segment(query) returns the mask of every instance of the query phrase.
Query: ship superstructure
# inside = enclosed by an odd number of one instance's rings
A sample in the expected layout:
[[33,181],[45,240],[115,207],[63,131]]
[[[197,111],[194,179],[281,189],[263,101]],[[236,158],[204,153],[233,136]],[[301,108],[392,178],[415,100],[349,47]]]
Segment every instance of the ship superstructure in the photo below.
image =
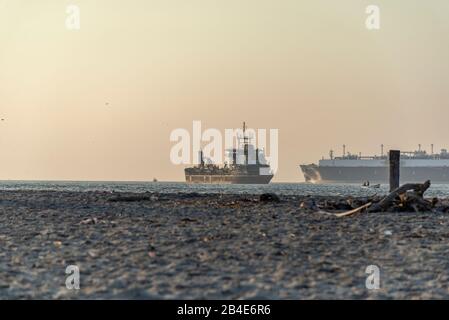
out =
[[243,122],[243,135],[238,137],[238,144],[237,148],[224,150],[229,161],[222,166],[212,163],[204,158],[203,151],[199,151],[199,165],[185,169],[186,182],[191,183],[200,183],[253,184],[268,184],[274,176],[267,161],[263,149],[256,149],[251,142],[251,138],[246,131],[246,124]]

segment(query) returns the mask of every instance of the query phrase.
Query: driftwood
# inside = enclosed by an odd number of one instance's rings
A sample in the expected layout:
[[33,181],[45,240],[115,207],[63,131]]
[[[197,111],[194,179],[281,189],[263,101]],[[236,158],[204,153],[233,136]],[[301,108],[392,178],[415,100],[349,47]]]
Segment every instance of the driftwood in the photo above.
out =
[[108,199],[109,202],[131,202],[148,201],[152,201],[153,199],[149,196],[119,196],[117,197],[116,197]]
[[369,208],[372,204],[371,202],[368,203],[352,210],[346,212],[340,213],[335,214],[336,217],[344,217],[352,215],[360,212],[364,210],[365,209]]
[[361,212],[365,210],[368,212],[380,212],[391,211],[389,212],[405,211],[424,212],[433,210],[438,201],[439,200],[435,198],[430,201],[423,198],[424,192],[430,187],[431,183],[429,180],[421,184],[417,183],[411,184],[405,184],[397,188],[385,197],[379,201],[373,200],[369,201],[364,204],[345,212],[333,214],[337,217],[347,217]]
[[[422,184],[415,183],[405,184],[394,190],[388,195],[379,202],[374,204],[370,207],[369,212],[379,212],[386,211],[396,204],[405,207],[410,206],[415,212],[419,206],[426,207],[431,207],[431,203],[423,199],[423,195],[426,190],[430,187],[431,183],[428,179],[427,181]],[[399,198],[399,203],[394,203],[398,200]]]

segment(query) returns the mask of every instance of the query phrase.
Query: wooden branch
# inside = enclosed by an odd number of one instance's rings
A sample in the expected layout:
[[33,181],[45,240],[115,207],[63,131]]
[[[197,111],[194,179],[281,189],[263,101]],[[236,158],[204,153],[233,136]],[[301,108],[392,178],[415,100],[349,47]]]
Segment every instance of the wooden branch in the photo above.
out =
[[335,214],[336,217],[344,217],[352,215],[358,213],[371,206],[372,204],[372,202],[369,202],[359,207],[349,211],[341,213]]

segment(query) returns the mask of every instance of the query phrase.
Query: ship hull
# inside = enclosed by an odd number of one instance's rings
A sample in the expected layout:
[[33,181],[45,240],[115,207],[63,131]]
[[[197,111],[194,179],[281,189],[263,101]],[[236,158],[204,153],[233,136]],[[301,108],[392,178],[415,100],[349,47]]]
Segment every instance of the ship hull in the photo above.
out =
[[274,175],[190,175],[186,174],[186,183],[211,184],[269,184]]
[[[361,183],[365,181],[369,181],[373,183],[389,183],[389,167],[340,167],[336,166],[332,167],[319,166],[315,165],[301,165],[300,167],[304,175],[306,182],[323,183]],[[400,167],[400,177],[401,183],[414,182],[422,182],[430,179],[434,183],[449,183],[449,167],[443,166],[445,167]]]

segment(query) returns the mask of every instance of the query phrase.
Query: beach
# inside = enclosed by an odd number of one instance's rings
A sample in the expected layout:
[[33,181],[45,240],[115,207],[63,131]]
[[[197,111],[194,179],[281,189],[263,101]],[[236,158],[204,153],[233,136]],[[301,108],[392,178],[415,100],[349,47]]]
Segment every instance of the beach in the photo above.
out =
[[[280,201],[260,201],[260,195],[139,193],[38,191],[0,191],[0,299],[449,299],[449,214],[432,212],[360,213],[351,217],[338,218],[329,213],[301,208],[300,204],[311,199],[301,195],[279,195]],[[70,265],[78,266],[80,274],[80,290],[66,289],[66,268]],[[380,271],[380,289],[375,290],[366,288],[366,268],[371,265],[378,266]]]

